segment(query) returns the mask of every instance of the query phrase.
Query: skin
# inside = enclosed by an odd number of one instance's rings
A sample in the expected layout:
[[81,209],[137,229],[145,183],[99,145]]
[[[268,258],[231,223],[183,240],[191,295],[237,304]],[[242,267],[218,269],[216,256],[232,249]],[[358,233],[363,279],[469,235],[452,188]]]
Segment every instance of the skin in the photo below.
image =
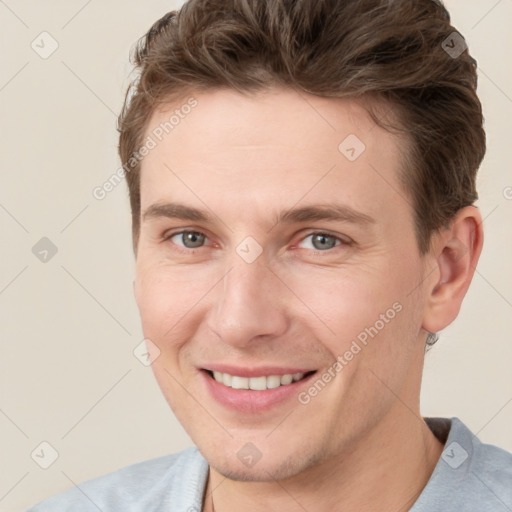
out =
[[[460,210],[449,226],[433,236],[431,252],[420,256],[415,235],[411,199],[397,181],[401,154],[407,143],[377,126],[361,105],[352,100],[316,97],[286,89],[274,89],[249,97],[227,89],[193,94],[199,105],[143,159],[141,176],[141,226],[136,257],[135,297],[141,314],[144,334],[161,352],[151,366],[168,403],[210,465],[204,511],[267,510],[303,511],[408,510],[428,481],[443,448],[421,418],[419,400],[426,334],[441,330],[455,319],[473,275],[483,242],[480,212],[473,206]],[[214,362],[249,367],[268,365],[314,368],[322,375],[364,330],[371,326],[397,302],[402,308],[306,406],[294,398],[259,415],[229,410],[208,395],[200,369]],[[373,218],[373,222],[360,224],[343,220],[276,223],[279,212],[290,208],[330,203],[344,205]],[[143,214],[153,205],[174,202],[205,210],[214,218],[210,223]],[[337,148],[350,133],[365,143],[366,150],[352,163]],[[249,235],[262,247],[261,255],[249,264],[237,254],[236,247]],[[250,468],[242,464],[236,453],[249,441],[257,447],[262,458]],[[205,234],[204,245],[192,250],[177,232],[187,229]],[[314,247],[312,233],[326,231],[336,238],[327,238],[334,248]],[[146,133],[168,118],[175,104],[153,114]]]

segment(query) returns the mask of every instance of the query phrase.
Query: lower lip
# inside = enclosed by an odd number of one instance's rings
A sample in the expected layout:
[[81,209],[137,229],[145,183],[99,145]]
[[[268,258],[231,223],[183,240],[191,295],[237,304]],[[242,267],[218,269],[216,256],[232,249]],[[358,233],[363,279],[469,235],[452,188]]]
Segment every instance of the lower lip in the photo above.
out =
[[225,407],[239,412],[250,413],[260,413],[269,410],[291,398],[297,396],[301,388],[305,386],[316,373],[316,372],[296,382],[275,388],[258,391],[259,390],[234,389],[218,382],[204,370],[200,372],[208,390],[215,400]]

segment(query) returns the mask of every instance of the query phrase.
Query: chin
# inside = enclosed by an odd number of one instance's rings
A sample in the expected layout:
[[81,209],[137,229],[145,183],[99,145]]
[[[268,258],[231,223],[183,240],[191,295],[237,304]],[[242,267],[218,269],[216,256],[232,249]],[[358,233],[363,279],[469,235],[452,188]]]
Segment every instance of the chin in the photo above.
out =
[[[235,481],[250,482],[269,482],[279,480],[286,480],[304,472],[319,463],[321,458],[320,454],[306,454],[300,455],[295,452],[291,454],[279,457],[275,454],[270,458],[262,453],[260,459],[248,466],[244,467],[244,463],[237,456],[228,458],[225,456],[222,457],[214,453],[212,457],[205,456],[213,469],[218,473],[225,477]],[[211,455],[206,451],[206,455]]]

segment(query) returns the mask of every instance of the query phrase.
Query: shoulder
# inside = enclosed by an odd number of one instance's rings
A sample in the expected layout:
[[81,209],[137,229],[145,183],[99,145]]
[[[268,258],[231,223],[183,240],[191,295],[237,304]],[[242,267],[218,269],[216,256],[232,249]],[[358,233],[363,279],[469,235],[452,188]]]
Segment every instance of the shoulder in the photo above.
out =
[[505,491],[505,496],[508,507],[512,509],[512,454],[495,445],[477,442],[474,448],[474,454],[471,467],[472,474],[480,481],[482,485],[492,489],[496,489],[502,496]]
[[166,510],[185,510],[201,502],[209,466],[195,446],[177,453],[163,456],[134,464],[77,485],[30,508],[27,512],[69,512],[78,510],[85,512],[103,510],[129,512],[159,510],[167,506]]
[[512,454],[496,446],[482,442],[457,417],[450,420],[440,419],[429,419],[428,424],[434,432],[433,423],[447,433],[444,450],[428,483],[412,510],[416,512],[453,511],[479,512],[483,510],[504,511],[512,511]]
[[495,488],[499,488],[501,484],[505,484],[503,490],[507,492],[509,498],[512,497],[512,454],[497,446],[481,442],[476,434],[472,433],[467,426],[457,418],[452,418],[450,435],[447,440],[442,458],[452,470],[463,469],[461,473],[469,477],[477,477],[485,486],[485,481]]

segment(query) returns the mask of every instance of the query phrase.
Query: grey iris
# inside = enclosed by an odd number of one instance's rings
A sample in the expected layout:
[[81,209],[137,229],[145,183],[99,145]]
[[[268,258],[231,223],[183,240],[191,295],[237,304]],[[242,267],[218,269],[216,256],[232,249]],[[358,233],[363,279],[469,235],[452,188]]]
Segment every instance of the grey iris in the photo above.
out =
[[184,245],[188,248],[195,248],[203,246],[205,236],[203,234],[195,232],[186,232],[182,234],[182,240]]
[[330,249],[336,245],[336,241],[335,237],[329,235],[321,234],[315,234],[312,238],[312,242],[315,249]]

